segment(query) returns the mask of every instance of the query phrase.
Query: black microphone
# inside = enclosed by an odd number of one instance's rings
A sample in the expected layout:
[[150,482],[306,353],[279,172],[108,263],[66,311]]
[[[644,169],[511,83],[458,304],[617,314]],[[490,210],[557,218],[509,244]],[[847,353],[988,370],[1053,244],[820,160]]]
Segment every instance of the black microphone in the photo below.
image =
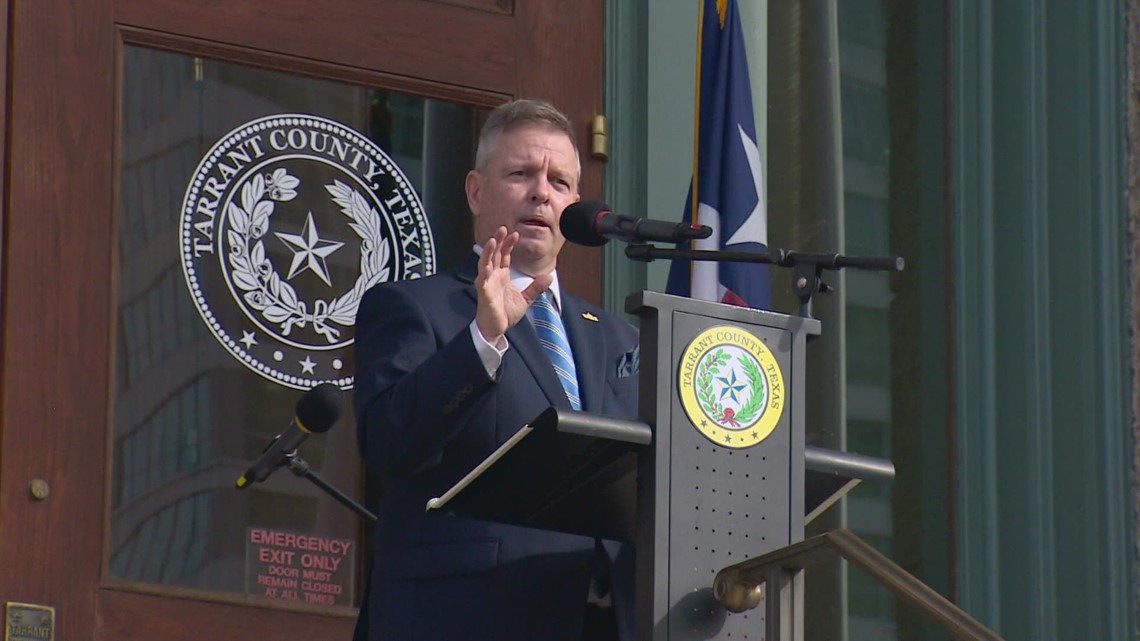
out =
[[341,415],[343,405],[339,388],[331,383],[322,383],[304,393],[296,404],[295,416],[289,427],[270,442],[260,457],[236,482],[236,488],[243,489],[253,482],[262,482],[277,468],[281,466],[285,461],[309,435],[328,431]]
[[563,211],[560,221],[560,229],[567,240],[576,244],[588,246],[602,246],[612,238],[628,242],[648,242],[652,241],[673,243],[687,240],[707,238],[712,234],[712,228],[702,225],[694,225],[612,214],[609,206],[599,201],[585,200],[570,205]]

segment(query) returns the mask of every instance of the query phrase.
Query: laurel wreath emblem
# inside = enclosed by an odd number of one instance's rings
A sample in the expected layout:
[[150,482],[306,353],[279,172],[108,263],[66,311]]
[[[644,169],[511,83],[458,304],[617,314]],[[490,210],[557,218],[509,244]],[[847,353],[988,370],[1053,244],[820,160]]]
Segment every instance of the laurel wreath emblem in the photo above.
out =
[[732,358],[722,347],[708,354],[700,361],[696,374],[696,395],[702,410],[720,425],[738,427],[752,423],[766,406],[767,392],[764,376],[756,362],[748,358],[737,358],[736,362],[740,364],[749,385],[749,398],[737,411],[723,406],[717,398],[713,385],[713,377],[728,366]]
[[227,235],[232,278],[235,285],[244,292],[243,300],[270,322],[277,324],[283,335],[289,335],[294,327],[302,328],[309,324],[331,344],[336,342],[341,332],[330,324],[352,327],[363,293],[373,285],[387,280],[389,275],[389,248],[383,237],[380,215],[357,191],[337,180],[325,187],[361,240],[360,251],[360,274],[352,289],[341,296],[328,300],[319,299],[310,304],[299,298],[294,287],[282,279],[266,256],[263,237],[268,231],[276,203],[295,199],[300,180],[280,168],[269,175],[256,175],[242,187],[240,206],[232,201],[227,205],[226,218],[230,228]]

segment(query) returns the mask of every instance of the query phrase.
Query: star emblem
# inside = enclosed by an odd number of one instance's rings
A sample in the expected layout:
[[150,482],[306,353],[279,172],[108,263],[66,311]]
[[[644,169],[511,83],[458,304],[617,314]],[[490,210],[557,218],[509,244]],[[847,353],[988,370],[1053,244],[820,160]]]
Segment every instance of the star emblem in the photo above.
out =
[[319,237],[313,218],[313,213],[309,212],[301,234],[288,234],[279,232],[274,234],[293,252],[293,259],[286,279],[290,280],[297,274],[306,270],[311,270],[328,285],[331,286],[325,259],[344,245],[344,243],[324,240]]
[[302,372],[309,374],[314,374],[314,368],[316,363],[307,355],[305,360],[298,362],[302,367]]
[[239,342],[244,343],[247,349],[251,349],[253,345],[257,345],[257,341],[254,334],[250,332],[242,330],[243,337]]
[[717,378],[724,386],[719,397],[723,400],[727,396],[734,402],[739,402],[737,394],[748,386],[737,379],[735,370],[730,370],[730,376],[726,377],[722,376]]
[[753,242],[767,245],[767,234],[765,208],[763,194],[763,176],[759,151],[756,143],[751,140],[738,123],[738,130],[753,179],[757,198],[757,203],[744,222],[726,242],[725,246],[749,242]]

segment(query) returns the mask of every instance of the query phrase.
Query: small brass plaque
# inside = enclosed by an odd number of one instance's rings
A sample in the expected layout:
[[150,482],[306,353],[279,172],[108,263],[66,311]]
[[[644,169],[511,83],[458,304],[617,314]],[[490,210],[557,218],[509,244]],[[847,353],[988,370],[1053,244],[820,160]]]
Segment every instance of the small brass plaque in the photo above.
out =
[[11,602],[6,602],[5,629],[4,641],[54,641],[55,608],[39,605]]

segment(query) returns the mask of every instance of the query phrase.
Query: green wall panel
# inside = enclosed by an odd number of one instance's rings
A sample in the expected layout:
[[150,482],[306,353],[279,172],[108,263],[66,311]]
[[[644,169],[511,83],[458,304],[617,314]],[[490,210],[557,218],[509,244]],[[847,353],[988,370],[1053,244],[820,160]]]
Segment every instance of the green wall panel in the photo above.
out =
[[1134,592],[1128,516],[1129,433],[1125,266],[1126,213],[1123,202],[1122,7],[1118,2],[1019,1],[954,3],[953,90],[954,197],[959,476],[959,596],[964,606],[1010,639],[1133,639],[1131,608]]

